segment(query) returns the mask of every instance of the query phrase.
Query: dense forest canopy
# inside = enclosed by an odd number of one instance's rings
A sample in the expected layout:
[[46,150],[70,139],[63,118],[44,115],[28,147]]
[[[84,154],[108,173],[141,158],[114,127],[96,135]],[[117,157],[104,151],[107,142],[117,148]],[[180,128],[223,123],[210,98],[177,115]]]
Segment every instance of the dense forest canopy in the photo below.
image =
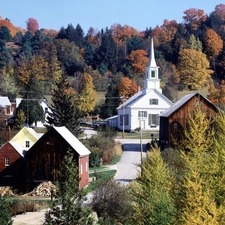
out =
[[[124,77],[129,79],[142,88],[145,77],[145,67],[149,57],[150,37],[154,37],[155,55],[157,64],[160,68],[159,73],[164,94],[173,101],[175,101],[174,94],[177,90],[191,89],[196,90],[203,88],[209,89],[209,99],[218,104],[223,104],[225,94],[223,90],[225,75],[225,4],[218,4],[210,15],[205,14],[204,10],[191,8],[184,11],[183,23],[178,23],[174,20],[170,21],[165,19],[162,25],[153,28],[148,26],[145,31],[139,32],[134,28],[127,25],[114,24],[99,31],[91,27],[86,34],[80,25],[69,24],[65,27],[61,27],[59,31],[40,29],[37,19],[30,18],[26,21],[27,29],[22,29],[13,25],[9,19],[0,17],[0,94],[8,96],[12,99],[20,95],[22,91],[36,91],[35,96],[50,95],[55,82],[60,74],[67,74],[71,86],[78,95],[82,95],[83,75],[88,74],[92,79],[93,84],[89,84],[98,92],[108,92],[117,93],[120,98],[118,87]],[[115,101],[110,101],[110,105],[104,102],[104,117],[110,116],[105,111],[114,111],[105,108],[115,107],[120,103],[115,97]],[[90,111],[101,113],[101,108],[91,106]],[[127,93],[127,97],[135,93],[131,93]]]

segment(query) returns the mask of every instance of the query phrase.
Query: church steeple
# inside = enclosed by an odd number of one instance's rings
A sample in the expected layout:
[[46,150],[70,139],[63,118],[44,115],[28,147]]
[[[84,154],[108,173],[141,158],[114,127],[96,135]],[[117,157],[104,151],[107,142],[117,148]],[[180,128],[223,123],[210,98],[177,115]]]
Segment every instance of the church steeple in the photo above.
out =
[[144,82],[144,90],[147,92],[152,89],[156,89],[162,93],[162,89],[160,87],[160,79],[158,79],[158,68],[159,68],[156,64],[154,51],[154,47],[153,38],[151,38],[151,45],[150,49],[149,60],[148,64],[146,68],[146,78]]

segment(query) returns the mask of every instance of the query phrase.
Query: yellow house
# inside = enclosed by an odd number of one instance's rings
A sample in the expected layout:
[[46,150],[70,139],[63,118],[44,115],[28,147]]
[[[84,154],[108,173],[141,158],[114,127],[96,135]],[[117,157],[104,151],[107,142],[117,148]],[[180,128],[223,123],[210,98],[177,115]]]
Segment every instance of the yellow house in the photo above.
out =
[[36,133],[34,129],[26,127],[24,127],[9,141],[11,142],[15,142],[21,145],[24,150],[29,150],[30,147],[34,145],[39,138],[44,134],[42,133]]

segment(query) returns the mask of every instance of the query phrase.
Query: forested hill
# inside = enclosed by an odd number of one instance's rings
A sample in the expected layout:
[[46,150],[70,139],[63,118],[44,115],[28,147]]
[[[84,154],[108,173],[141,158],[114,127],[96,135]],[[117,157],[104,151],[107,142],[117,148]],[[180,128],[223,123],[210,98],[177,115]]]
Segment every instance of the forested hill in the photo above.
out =
[[92,77],[95,90],[99,92],[108,92],[108,96],[119,95],[118,87],[122,77],[130,78],[132,84],[142,87],[145,74],[145,68],[149,57],[150,37],[154,37],[155,56],[159,71],[164,94],[174,101],[174,91],[187,89],[196,90],[204,88],[209,90],[209,98],[214,102],[220,104],[224,102],[225,90],[223,80],[225,75],[225,4],[215,5],[215,10],[207,16],[202,9],[188,9],[184,12],[183,23],[178,23],[174,20],[169,21],[165,18],[164,23],[160,26],[147,28],[142,33],[127,25],[114,24],[110,27],[97,31],[91,27],[86,35],[81,26],[70,24],[65,28],[63,27],[58,31],[53,30],[39,29],[38,21],[33,18],[27,19],[27,30],[15,26],[7,19],[0,18],[0,94],[15,98],[21,90],[32,91],[42,87],[45,95],[51,93],[51,84],[57,77],[60,71],[67,75],[72,86],[77,93],[81,92],[79,82],[85,72]]

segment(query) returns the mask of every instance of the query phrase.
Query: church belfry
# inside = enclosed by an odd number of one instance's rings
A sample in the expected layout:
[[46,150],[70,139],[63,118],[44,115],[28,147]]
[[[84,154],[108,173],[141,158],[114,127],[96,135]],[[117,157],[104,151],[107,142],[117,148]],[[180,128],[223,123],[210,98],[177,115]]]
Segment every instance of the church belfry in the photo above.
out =
[[151,38],[151,44],[150,51],[149,60],[148,64],[146,68],[146,78],[144,82],[144,90],[147,92],[152,89],[156,89],[162,93],[162,89],[160,87],[160,79],[158,79],[158,68],[159,68],[156,64],[154,52],[154,49],[153,38]]

